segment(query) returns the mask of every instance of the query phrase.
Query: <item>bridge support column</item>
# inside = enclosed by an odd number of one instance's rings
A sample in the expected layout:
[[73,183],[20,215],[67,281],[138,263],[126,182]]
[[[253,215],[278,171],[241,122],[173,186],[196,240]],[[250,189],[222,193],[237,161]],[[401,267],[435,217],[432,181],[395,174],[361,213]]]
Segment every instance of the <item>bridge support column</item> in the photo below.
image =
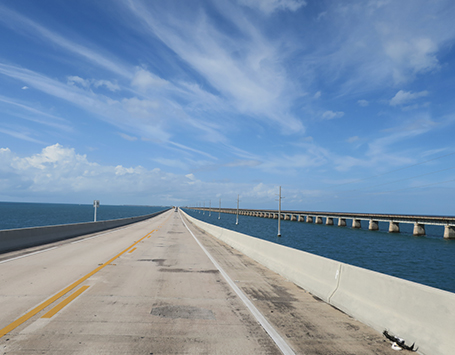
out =
[[369,223],[369,230],[379,230],[378,221],[370,220]]
[[446,225],[444,231],[444,238],[447,239],[455,239],[455,226]]
[[358,219],[352,219],[352,228],[358,229],[361,228],[361,221]]
[[333,220],[334,219],[330,217],[326,217],[326,225],[332,225],[334,224]]
[[413,234],[415,236],[422,236],[426,234],[425,231],[425,226],[424,224],[420,224],[416,222],[414,225]]
[[306,216],[306,222],[309,223],[313,223],[313,217],[311,216]]
[[399,223],[398,222],[390,221],[389,222],[389,233],[399,233],[400,231]]
[[273,213],[273,219],[278,219],[278,213]]
[[284,220],[290,220],[290,215],[286,214],[284,216]]
[[316,219],[315,224],[323,224],[322,217],[318,216],[316,216]]
[[305,216],[303,215],[299,215],[298,218],[299,223],[300,222],[304,222],[305,218]]
[[295,215],[291,215],[291,216],[290,220],[293,221],[297,221],[297,216]]
[[339,227],[343,227],[346,226],[346,219],[342,218],[339,218],[338,221],[338,225]]

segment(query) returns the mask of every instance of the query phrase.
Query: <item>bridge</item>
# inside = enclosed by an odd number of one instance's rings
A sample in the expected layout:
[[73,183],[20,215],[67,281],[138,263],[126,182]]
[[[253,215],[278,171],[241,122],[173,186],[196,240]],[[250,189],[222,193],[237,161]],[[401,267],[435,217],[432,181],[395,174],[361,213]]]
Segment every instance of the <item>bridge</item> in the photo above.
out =
[[[372,272],[257,239],[198,221],[179,211],[168,210],[151,218],[107,230],[83,234],[0,254],[0,346],[4,354],[239,354],[395,354],[390,342],[380,334],[385,327],[393,334],[403,337],[409,346],[415,341],[421,354],[448,354],[455,346],[451,332],[455,327],[455,294]],[[41,239],[44,234],[39,227],[35,232]],[[27,238],[32,238],[33,231],[27,230]],[[68,233],[78,225],[68,225]]]
[[[347,227],[347,220],[351,220],[351,228],[361,228],[361,220],[369,221],[369,230],[379,230],[378,222],[386,222],[390,225],[388,231],[391,233],[400,233],[400,223],[413,224],[413,235],[418,236],[426,235],[425,225],[435,225],[444,227],[444,232],[443,237],[446,239],[455,239],[455,217],[451,216],[435,216],[413,215],[383,214],[355,213],[325,212],[305,211],[288,211],[282,210],[280,216],[282,220],[286,220],[302,222],[319,224],[334,225],[334,219],[339,227]],[[278,219],[279,212],[275,210],[239,209],[238,212],[241,215]],[[204,211],[219,212],[233,214],[237,214],[237,209],[231,208],[216,208],[186,207],[190,209]]]

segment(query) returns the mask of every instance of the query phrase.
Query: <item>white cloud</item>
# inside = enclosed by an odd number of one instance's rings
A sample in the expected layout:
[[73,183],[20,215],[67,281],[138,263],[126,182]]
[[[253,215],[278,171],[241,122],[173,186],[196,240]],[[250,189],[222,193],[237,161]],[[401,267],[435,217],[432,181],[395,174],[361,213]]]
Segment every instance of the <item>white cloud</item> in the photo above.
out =
[[315,99],[319,99],[321,96],[321,91],[318,91],[314,94],[313,98]]
[[140,89],[144,91],[150,88],[157,89],[163,88],[169,84],[168,81],[164,80],[148,71],[144,69],[139,69],[135,74],[132,80],[131,85]]
[[119,85],[107,80],[106,80],[84,79],[78,76],[69,76],[67,79],[67,83],[70,85],[77,85],[86,89],[88,89],[91,87],[100,88],[98,87],[104,86],[109,90],[113,92],[120,90],[120,89]]
[[337,112],[332,111],[328,110],[328,111],[323,112],[321,116],[323,120],[330,120],[336,118],[340,118],[344,116],[344,112],[339,111]]
[[137,137],[131,136],[124,133],[119,133],[120,136],[124,139],[130,141],[137,141],[138,139]]
[[367,100],[361,99],[363,100],[359,100],[356,102],[360,105],[359,106],[365,107],[369,105],[369,102]]
[[357,141],[361,139],[357,136],[353,136],[347,139],[347,141],[348,143],[352,143]]
[[24,86],[20,89],[25,90],[30,89],[26,86]]
[[428,91],[423,91],[414,93],[401,90],[397,92],[397,94],[390,100],[389,104],[392,106],[397,106],[406,104],[418,98],[427,96],[429,94]]
[[[301,95],[300,91],[295,87],[292,80],[288,80],[285,69],[281,65],[281,52],[279,46],[268,41],[252,24],[238,8],[227,2],[217,2],[218,10],[233,27],[241,34],[234,39],[224,32],[224,29],[215,25],[204,12],[199,10],[183,16],[175,12],[150,11],[144,1],[133,2],[125,2],[125,4],[148,30],[162,41],[209,83],[228,106],[236,113],[246,114],[253,118],[271,123],[278,126],[286,133],[298,132],[303,130],[302,122],[291,113],[290,107],[294,98]],[[156,83],[156,78],[142,71],[135,81],[141,85],[151,85]]]
[[77,154],[74,148],[63,147],[60,143],[45,147],[41,152],[30,156],[20,157],[7,148],[0,148],[0,186],[2,190],[2,196],[6,196],[6,192],[12,200],[25,196],[28,200],[54,201],[79,203],[93,200],[94,196],[103,201],[116,204],[124,203],[149,204],[168,204],[178,201],[185,203],[195,203],[194,198],[203,199],[207,201],[214,196],[221,196],[225,205],[229,199],[234,200],[238,193],[249,198],[254,203],[265,199],[264,192],[268,190],[272,191],[272,186],[265,184],[235,184],[228,182],[205,182],[197,179],[192,173],[179,175],[166,172],[158,168],[147,169],[141,166],[127,167],[120,165],[115,166],[103,165],[91,162],[86,155]]
[[257,8],[267,14],[270,14],[275,11],[280,10],[285,10],[296,11],[301,7],[307,5],[306,1],[302,0],[239,0],[239,4],[240,3],[249,7],[253,8]]
[[108,57],[114,58],[112,54],[104,55],[93,50],[74,41],[68,39],[58,34],[58,31],[53,31],[41,25],[18,13],[3,6],[0,6],[0,11],[3,15],[0,20],[11,27],[15,30],[20,32],[25,31],[30,35],[41,40],[46,44],[49,42],[55,44],[65,50],[76,54],[84,58],[90,62],[120,75],[124,77],[131,77],[131,72],[125,66],[110,59]]

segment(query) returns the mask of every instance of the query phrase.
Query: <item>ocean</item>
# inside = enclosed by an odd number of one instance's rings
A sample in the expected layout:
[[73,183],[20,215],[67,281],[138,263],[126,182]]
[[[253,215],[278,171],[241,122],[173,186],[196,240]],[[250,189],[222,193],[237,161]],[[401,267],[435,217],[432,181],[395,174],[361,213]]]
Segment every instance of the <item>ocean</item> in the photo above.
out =
[[[0,230],[55,225],[89,222],[94,220],[94,209],[93,205],[83,204],[65,204],[43,203],[28,203],[0,202]],[[106,205],[101,205],[97,209],[97,221],[116,219],[146,215],[168,208],[161,206],[138,206]]]
[[330,226],[291,221],[281,221],[281,237],[277,237],[277,226],[278,220],[272,219],[239,215],[239,225],[235,225],[236,215],[220,213],[222,218],[218,219],[219,213],[214,209],[211,213],[185,209],[188,214],[203,221],[276,243],[346,263],[455,293],[455,240],[447,240],[443,238],[443,227],[426,225],[426,236],[416,237],[412,235],[413,225],[400,224],[401,233],[388,233],[388,223],[379,222],[380,231],[368,231],[368,221],[362,221],[362,229],[353,229],[349,227]]

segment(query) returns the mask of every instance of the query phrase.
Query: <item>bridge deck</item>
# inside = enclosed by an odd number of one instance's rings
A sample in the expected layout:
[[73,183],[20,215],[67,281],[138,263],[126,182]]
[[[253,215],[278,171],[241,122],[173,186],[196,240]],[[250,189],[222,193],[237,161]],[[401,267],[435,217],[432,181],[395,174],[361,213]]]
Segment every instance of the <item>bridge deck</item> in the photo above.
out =
[[[0,349],[5,354],[281,354],[279,349],[185,227],[178,213],[170,211],[150,220],[102,234],[92,239],[84,238],[56,244],[54,249],[26,256],[27,251],[5,254],[0,257],[0,327],[0,337]],[[283,278],[186,222],[196,237],[231,279],[244,293],[291,348],[299,354],[396,354],[382,335],[326,304]],[[66,288],[70,288],[69,292],[47,305],[33,309]],[[52,315],[51,309],[65,299],[70,302]],[[32,251],[42,251],[43,246]]]

